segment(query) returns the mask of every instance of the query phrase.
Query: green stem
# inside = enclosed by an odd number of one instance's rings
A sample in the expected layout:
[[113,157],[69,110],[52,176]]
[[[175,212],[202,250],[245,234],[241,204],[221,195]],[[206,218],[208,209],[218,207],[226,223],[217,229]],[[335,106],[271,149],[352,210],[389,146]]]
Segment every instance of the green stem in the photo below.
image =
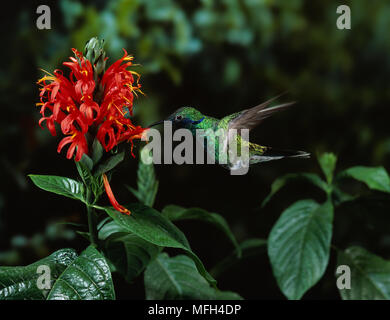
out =
[[[87,209],[88,223],[89,233],[91,245],[95,246],[93,247],[98,247],[98,241],[97,226],[96,215],[94,211],[94,209],[91,205],[87,204]],[[87,190],[87,199],[88,203],[90,203],[91,193],[90,189],[88,187]]]

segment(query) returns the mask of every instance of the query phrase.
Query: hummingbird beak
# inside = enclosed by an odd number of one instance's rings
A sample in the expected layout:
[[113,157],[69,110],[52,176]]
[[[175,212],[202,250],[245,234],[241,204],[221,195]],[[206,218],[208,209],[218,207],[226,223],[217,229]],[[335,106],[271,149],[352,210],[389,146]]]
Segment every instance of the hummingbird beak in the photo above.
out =
[[155,122],[148,126],[148,128],[150,128],[157,125],[161,124],[166,120],[163,120]]

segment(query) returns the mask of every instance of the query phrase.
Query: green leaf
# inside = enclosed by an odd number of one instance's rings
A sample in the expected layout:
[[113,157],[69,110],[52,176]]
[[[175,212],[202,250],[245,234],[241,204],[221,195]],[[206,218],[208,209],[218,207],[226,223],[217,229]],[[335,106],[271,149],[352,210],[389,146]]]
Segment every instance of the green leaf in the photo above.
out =
[[177,299],[195,299],[199,300],[218,299],[235,300],[243,298],[232,292],[222,292],[210,286],[204,278],[199,273],[193,261],[188,257],[184,255],[179,255],[174,257],[170,257],[165,253],[161,253],[153,262],[149,264],[145,272],[144,278],[146,297],[149,300],[159,300],[164,299],[168,300]]
[[321,168],[325,176],[328,183],[329,184],[333,183],[332,182],[337,159],[336,155],[332,153],[324,153],[318,156],[318,161]]
[[141,155],[138,166],[137,176],[138,176],[137,182],[137,186],[138,190],[136,190],[128,186],[126,186],[133,194],[139,201],[148,206],[153,207],[153,206],[158,189],[158,181],[156,180],[154,167],[153,164],[147,164],[143,163]]
[[96,177],[111,170],[115,167],[122,161],[124,160],[124,157],[125,153],[123,152],[121,152],[117,154],[113,156],[112,156],[106,160],[101,164],[98,166],[94,174],[95,178]]
[[77,234],[81,236],[88,241],[90,241],[90,234],[91,233],[87,232],[77,230],[75,231],[76,233]]
[[83,191],[84,191],[83,184],[72,179],[64,177],[57,176],[43,175],[30,175],[29,176],[35,185],[44,190],[75,199],[85,202]]
[[334,185],[333,188],[332,197],[333,204],[336,206],[338,206],[343,203],[347,202],[352,201],[358,198],[358,196],[354,196],[341,190],[337,185]]
[[79,162],[75,162],[77,170],[85,185],[88,186],[92,183],[93,179],[93,177],[91,173],[91,171],[93,167],[93,163],[91,159],[85,153],[82,158]]
[[93,160],[86,154],[84,154],[79,162],[75,162],[77,163],[81,163],[90,171],[92,171],[93,167],[94,163],[93,165]]
[[309,199],[296,202],[284,211],[272,229],[268,241],[268,251],[274,275],[281,290],[288,299],[300,299],[307,290],[317,283],[324,273],[328,263],[332,232],[333,210],[332,204],[328,201],[321,205],[314,201]]
[[239,244],[240,250],[242,253],[241,257],[238,257],[237,250],[235,250],[229,255],[214,266],[210,272],[213,276],[217,278],[221,274],[227,270],[244,261],[244,259],[254,256],[259,255],[266,252],[266,247],[267,241],[263,239],[254,238],[252,239],[248,239],[244,241]]
[[347,177],[352,178],[359,181],[364,183],[371,189],[380,191],[390,193],[390,179],[388,174],[386,170],[382,167],[374,167],[356,166],[348,169],[339,173],[338,178],[339,179]]
[[93,176],[92,182],[90,186],[94,195],[95,199],[94,203],[95,202],[96,203],[100,196],[104,191],[103,177],[101,176],[96,176],[98,177]]
[[[157,255],[161,251],[161,247],[155,245],[129,232],[113,232],[104,242],[104,251],[105,255],[115,267],[116,271],[122,274],[128,282],[130,282],[142,273],[146,267]],[[107,234],[107,230],[105,229],[113,230],[112,225],[117,223],[113,221],[108,223],[102,228],[101,232]]]
[[73,249],[62,249],[55,252],[49,256],[25,267],[0,267],[0,300],[31,300],[45,299],[49,289],[39,289],[37,285],[38,277],[42,275],[42,273],[37,273],[39,266],[49,266],[50,270],[51,285],[74,259],[76,259],[77,255]]
[[115,299],[115,294],[113,284],[109,267],[105,259],[93,246],[90,246],[79,255],[65,270],[56,281],[47,298],[49,300],[111,300]]
[[272,183],[271,187],[271,191],[267,197],[263,200],[262,207],[264,207],[277,192],[289,182],[298,181],[306,181],[310,183],[328,193],[329,187],[318,175],[310,173],[295,173],[291,174],[288,174],[278,178]]
[[104,241],[112,235],[116,233],[126,233],[130,232],[125,228],[114,221],[113,221],[111,217],[106,217],[103,221],[99,223],[98,228],[98,239]]
[[194,260],[199,271],[211,284],[215,285],[216,281],[208,274],[201,261],[192,251],[188,242],[185,236],[176,226],[160,213],[152,208],[143,205],[139,203],[134,203],[126,207],[131,211],[131,215],[125,215],[110,207],[103,208],[107,213],[116,223],[143,239],[158,246],[165,247],[179,248],[182,249]]
[[173,205],[168,205],[162,210],[162,214],[166,216],[169,220],[173,221],[184,220],[197,220],[204,221],[211,224],[215,226],[223,232],[228,237],[235,247],[238,256],[242,255],[241,254],[241,249],[237,242],[237,241],[228,224],[224,218],[220,215],[216,213],[210,213],[203,209],[199,208],[189,208],[187,209],[179,206]]
[[94,166],[95,165],[99,162],[103,155],[103,148],[101,144],[97,138],[95,138],[92,145],[91,155]]
[[[76,162],[76,167],[80,176],[82,179],[86,188],[90,188],[93,194],[93,199],[90,194],[88,199],[86,201],[93,204],[97,202],[100,196],[104,190],[103,180],[101,175],[95,176],[92,173],[92,171],[94,164],[91,158],[84,154],[82,158],[79,162]],[[86,197],[87,199],[87,194]]]
[[[342,251],[338,251],[338,266],[345,265],[349,267],[351,271],[350,277],[351,281],[351,285],[350,289],[338,289],[343,300],[377,300],[390,299],[390,262],[376,255],[369,252],[363,248],[354,246]],[[335,276],[341,278],[341,274]]]

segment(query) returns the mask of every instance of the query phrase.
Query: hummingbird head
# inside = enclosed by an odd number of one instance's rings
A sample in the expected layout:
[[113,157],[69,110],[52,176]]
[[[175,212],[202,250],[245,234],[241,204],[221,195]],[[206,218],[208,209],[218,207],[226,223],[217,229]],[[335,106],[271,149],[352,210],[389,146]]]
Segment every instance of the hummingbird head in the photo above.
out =
[[163,123],[165,121],[171,121],[173,125],[176,129],[180,128],[195,129],[197,128],[199,124],[203,121],[205,117],[199,111],[192,107],[182,107],[177,110],[164,120],[156,122],[149,126],[150,127]]

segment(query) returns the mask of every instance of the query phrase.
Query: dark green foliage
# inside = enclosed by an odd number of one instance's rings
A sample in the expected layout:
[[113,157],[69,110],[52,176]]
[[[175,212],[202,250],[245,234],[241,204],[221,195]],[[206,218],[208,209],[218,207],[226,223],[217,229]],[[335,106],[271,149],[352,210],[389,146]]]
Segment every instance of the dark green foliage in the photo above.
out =
[[114,155],[105,160],[102,164],[98,165],[95,172],[94,171],[94,176],[98,176],[111,170],[124,160],[125,154],[124,152],[120,152],[120,153]]
[[49,256],[25,267],[0,267],[0,300],[26,300],[24,299],[33,300],[38,300],[45,299],[48,293],[48,290],[43,290],[38,288],[37,283],[38,278],[40,275],[37,271],[39,266],[46,266],[50,267],[51,287],[65,269],[77,258],[76,252],[72,249],[62,249],[55,252]]
[[146,299],[157,300],[165,299],[169,300],[176,299],[183,299],[206,300],[210,299],[233,300],[242,299],[238,294],[231,292],[226,292],[220,291],[210,286],[207,282],[198,272],[195,263],[188,257],[183,255],[179,255],[175,257],[169,257],[166,253],[162,253],[147,267],[144,278],[146,295]]
[[[158,188],[158,181],[156,180],[154,167],[153,164],[145,164],[141,159],[138,164],[137,177],[137,191],[129,186],[126,186],[140,202],[148,206],[153,207],[155,199],[157,194]],[[142,155],[140,152],[140,158]]]
[[321,205],[312,200],[300,200],[292,205],[284,211],[272,229],[268,239],[268,253],[275,277],[283,293],[290,299],[300,299],[307,290],[317,283],[324,273],[328,263],[332,233],[333,211],[332,203],[327,202]]
[[350,267],[351,273],[351,281],[352,281],[350,289],[339,289],[341,297],[345,300],[390,300],[390,262],[369,252],[363,248],[354,246],[349,248],[344,251],[339,251],[338,256],[338,265],[345,265]]
[[169,220],[173,221],[186,220],[199,220],[204,221],[213,225],[220,229],[230,240],[235,247],[237,252],[237,256],[241,256],[241,248],[238,244],[236,239],[229,226],[225,219],[221,215],[214,213],[210,213],[203,209],[199,208],[190,208],[186,209],[182,207],[174,205],[168,205],[162,210],[162,214],[166,216]]
[[115,270],[123,275],[127,282],[131,282],[143,272],[145,268],[156,256],[160,252],[161,248],[131,233],[127,232],[128,233],[118,233],[106,239],[104,251],[106,256],[115,267]]
[[[231,268],[240,264],[244,259],[248,258],[263,254],[266,252],[266,247],[267,241],[263,239],[254,238],[245,240],[239,244],[239,250],[235,250],[229,255],[212,268],[210,272],[213,276],[217,278],[221,274],[225,272]],[[241,252],[241,255],[238,253]]]
[[115,294],[110,272],[109,267],[103,256],[93,247],[91,245],[79,255],[64,271],[58,278],[49,293],[47,297],[48,300],[110,300],[115,299]]
[[[318,187],[325,192],[327,199],[322,205],[313,200],[301,200],[295,203],[285,210],[271,230],[268,241],[268,252],[274,275],[282,292],[290,299],[300,299],[306,291],[316,284],[323,275],[328,264],[332,235],[334,207],[348,201],[354,201],[359,199],[359,195],[344,192],[340,184],[343,178],[352,178],[366,184],[370,189],[388,193],[390,189],[390,177],[384,168],[367,167],[359,166],[350,168],[340,172],[334,177],[337,157],[331,153],[318,154],[318,161],[326,178],[326,182],[316,175],[311,173],[295,174],[290,174],[277,179],[272,185],[270,193],[266,199],[265,203],[289,181],[294,180],[305,180]],[[390,275],[387,262],[363,249],[353,247],[344,252],[339,251],[338,265],[345,264],[351,268],[353,282],[352,289],[339,290],[343,299],[388,299],[388,279]]]
[[[233,266],[242,263],[243,259],[263,253],[266,246],[273,273],[280,289],[288,299],[299,299],[323,277],[329,262],[333,229],[334,209],[344,203],[357,200],[360,196],[343,191],[342,181],[351,178],[366,184],[370,189],[386,193],[390,192],[390,178],[384,168],[356,166],[342,171],[335,175],[336,157],[333,153],[318,154],[318,161],[327,181],[312,173],[300,173],[288,174],[279,178],[272,184],[270,194],[263,202],[263,206],[284,186],[297,180],[307,182],[315,186],[325,194],[325,200],[322,204],[312,199],[299,200],[285,209],[271,229],[268,239],[248,239],[239,244],[226,221],[221,215],[198,208],[185,208],[175,205],[168,205],[160,212],[140,202],[126,206],[132,214],[126,215],[110,207],[102,207],[94,204],[89,197],[84,195],[84,190],[90,190],[98,176],[90,174],[95,163],[87,156],[76,165],[83,183],[63,177],[30,175],[33,182],[42,189],[84,202],[90,210],[97,209],[108,213],[97,225],[98,235],[96,244],[91,237],[91,232],[79,232],[93,243],[79,257],[75,256],[59,269],[53,255],[45,259],[56,268],[54,274],[55,282],[50,291],[37,290],[33,285],[37,278],[33,271],[38,263],[25,267],[4,267],[0,269],[0,276],[4,287],[0,292],[7,299],[29,298],[34,299],[67,299],[114,299],[115,295],[110,272],[119,272],[130,284],[144,272],[146,299],[241,299],[236,293],[219,291],[214,278],[208,273],[200,259],[192,250],[186,237],[172,222],[183,220],[198,220],[207,222],[220,229],[235,246],[235,251],[213,267],[212,274],[218,276]],[[345,265],[350,268],[353,281],[353,289],[339,289],[342,299],[389,299],[389,263],[359,247],[352,247],[338,253],[338,265]],[[141,202],[153,204],[157,190],[157,183],[153,165],[146,166],[140,161],[138,172],[138,191],[133,190]],[[161,252],[165,248],[175,248],[183,250],[186,254],[173,257]],[[120,161],[114,159],[104,168],[112,170]],[[104,256],[93,246],[99,246]]]
[[83,201],[85,201],[84,188],[83,184],[72,179],[64,177],[43,175],[29,175],[29,176],[36,186],[46,191],[52,192],[67,197]]
[[194,261],[199,271],[211,284],[215,285],[216,281],[208,273],[200,260],[195,253],[193,253],[187,240],[183,233],[166,218],[154,209],[144,206],[141,204],[131,204],[126,207],[133,213],[130,216],[126,216],[111,208],[105,208],[105,210],[110,217],[118,224],[127,230],[147,241],[159,246],[177,248],[183,249]]
[[383,167],[369,167],[357,166],[348,169],[344,171],[340,172],[337,178],[341,179],[342,178],[352,178],[359,181],[364,183],[371,189],[380,191],[390,193],[390,179],[386,171]]

